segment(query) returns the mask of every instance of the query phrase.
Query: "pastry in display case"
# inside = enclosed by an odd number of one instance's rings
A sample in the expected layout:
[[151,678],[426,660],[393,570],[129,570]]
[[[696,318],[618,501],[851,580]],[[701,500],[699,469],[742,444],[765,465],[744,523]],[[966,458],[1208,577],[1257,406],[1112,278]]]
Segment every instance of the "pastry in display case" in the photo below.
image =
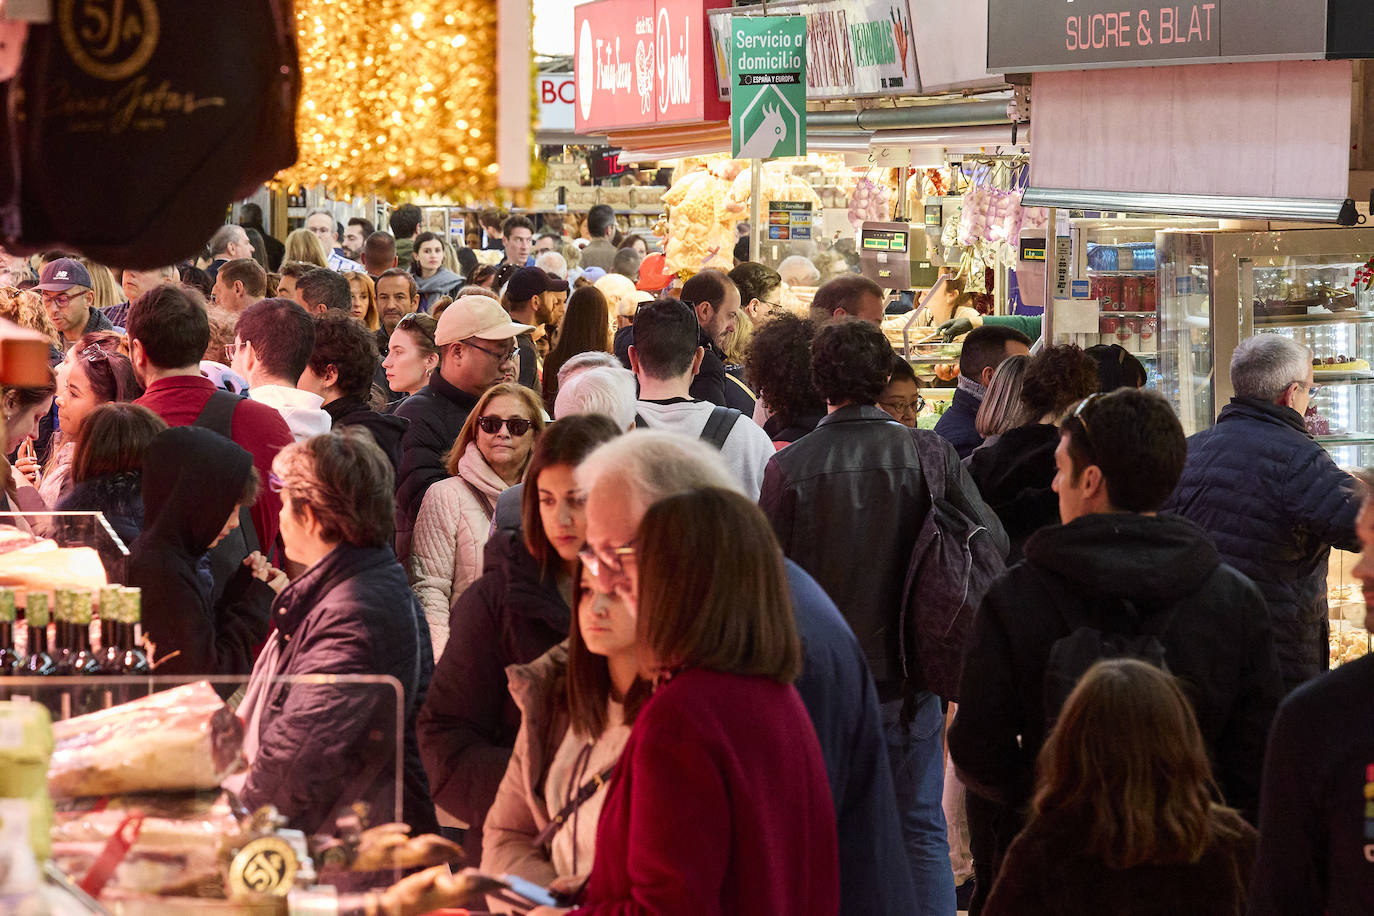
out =
[[1353,569],[1360,555],[1345,551],[1332,549],[1328,569],[1329,645],[1329,665],[1333,668],[1368,654],[1374,646],[1366,623],[1366,609],[1361,585],[1353,576]]

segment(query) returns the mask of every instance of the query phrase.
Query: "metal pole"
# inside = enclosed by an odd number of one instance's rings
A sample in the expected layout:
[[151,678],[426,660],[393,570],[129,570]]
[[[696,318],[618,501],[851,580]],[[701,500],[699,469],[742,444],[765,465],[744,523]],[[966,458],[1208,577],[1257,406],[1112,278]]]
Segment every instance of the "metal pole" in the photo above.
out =
[[761,223],[761,216],[763,212],[762,193],[762,160],[753,158],[750,162],[751,175],[749,260],[756,263],[760,261],[760,255],[763,227]]

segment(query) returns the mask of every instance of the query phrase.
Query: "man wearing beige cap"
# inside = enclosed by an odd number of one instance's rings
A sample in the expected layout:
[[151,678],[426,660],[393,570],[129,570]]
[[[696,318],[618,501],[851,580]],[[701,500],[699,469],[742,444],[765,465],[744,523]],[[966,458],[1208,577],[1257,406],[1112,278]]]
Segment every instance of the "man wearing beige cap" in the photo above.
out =
[[501,381],[504,371],[516,359],[516,336],[532,331],[532,326],[514,322],[497,301],[485,296],[468,295],[459,298],[441,314],[434,339],[440,354],[440,364],[427,385],[405,400],[394,413],[410,423],[401,443],[401,460],[396,493],[396,553],[404,565],[408,557],[413,525],[426,492],[432,484],[449,476],[444,468],[443,457],[455,441],[469,413],[486,390]]

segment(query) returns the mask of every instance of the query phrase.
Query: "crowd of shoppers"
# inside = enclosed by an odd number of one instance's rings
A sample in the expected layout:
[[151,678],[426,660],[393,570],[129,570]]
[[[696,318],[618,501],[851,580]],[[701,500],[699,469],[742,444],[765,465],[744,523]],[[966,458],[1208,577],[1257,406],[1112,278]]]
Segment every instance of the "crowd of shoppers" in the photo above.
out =
[[[968,322],[953,401],[933,431],[918,428],[920,382],[882,334],[883,290],[852,275],[820,285],[804,318],[782,308],[782,275],[752,263],[696,273],[671,296],[608,207],[593,209],[587,248],[566,254],[522,216],[496,221],[504,262],[488,277],[406,206],[394,210],[386,233],[315,210],[275,255],[260,225],[226,226],[209,242],[208,298],[187,281],[193,268],[124,272],[122,304],[104,267],[57,255],[43,263],[34,293],[6,292],[2,305],[53,340],[52,384],[0,390],[8,453],[4,508],[102,511],[131,552],[101,551],[114,578],[144,589],[144,621],[157,673],[250,677],[241,705],[249,766],[234,785],[250,808],[272,803],[293,828],[328,833],[358,800],[372,819],[450,832],[482,870],[548,885],[580,912],[942,914],[960,905],[951,850],[972,855],[971,913],[1365,912],[1371,904],[1366,810],[1374,732],[1356,710],[1374,675],[1363,661],[1327,675],[1326,567],[1330,549],[1374,546],[1374,508],[1302,424],[1314,387],[1309,352],[1278,334],[1242,342],[1228,368],[1236,395],[1212,429],[1186,440],[1178,418],[1122,350],[1036,343],[1008,325]],[[953,637],[957,685],[944,684],[923,640],[937,622]],[[932,328],[961,318],[961,286],[948,279],[928,305]],[[396,688],[289,680],[315,674],[389,676]],[[567,283],[569,256],[608,275]],[[1374,594],[1374,564],[1355,569]]]

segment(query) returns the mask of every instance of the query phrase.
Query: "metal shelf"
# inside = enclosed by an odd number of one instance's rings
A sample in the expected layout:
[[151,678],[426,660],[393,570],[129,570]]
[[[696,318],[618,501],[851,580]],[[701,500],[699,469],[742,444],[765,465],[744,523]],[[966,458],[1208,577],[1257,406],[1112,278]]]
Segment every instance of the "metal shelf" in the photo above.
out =
[[1304,315],[1266,316],[1255,315],[1254,320],[1255,326],[1272,327],[1297,327],[1307,325],[1350,323],[1367,323],[1374,322],[1374,312],[1347,310],[1339,312],[1316,313]]

